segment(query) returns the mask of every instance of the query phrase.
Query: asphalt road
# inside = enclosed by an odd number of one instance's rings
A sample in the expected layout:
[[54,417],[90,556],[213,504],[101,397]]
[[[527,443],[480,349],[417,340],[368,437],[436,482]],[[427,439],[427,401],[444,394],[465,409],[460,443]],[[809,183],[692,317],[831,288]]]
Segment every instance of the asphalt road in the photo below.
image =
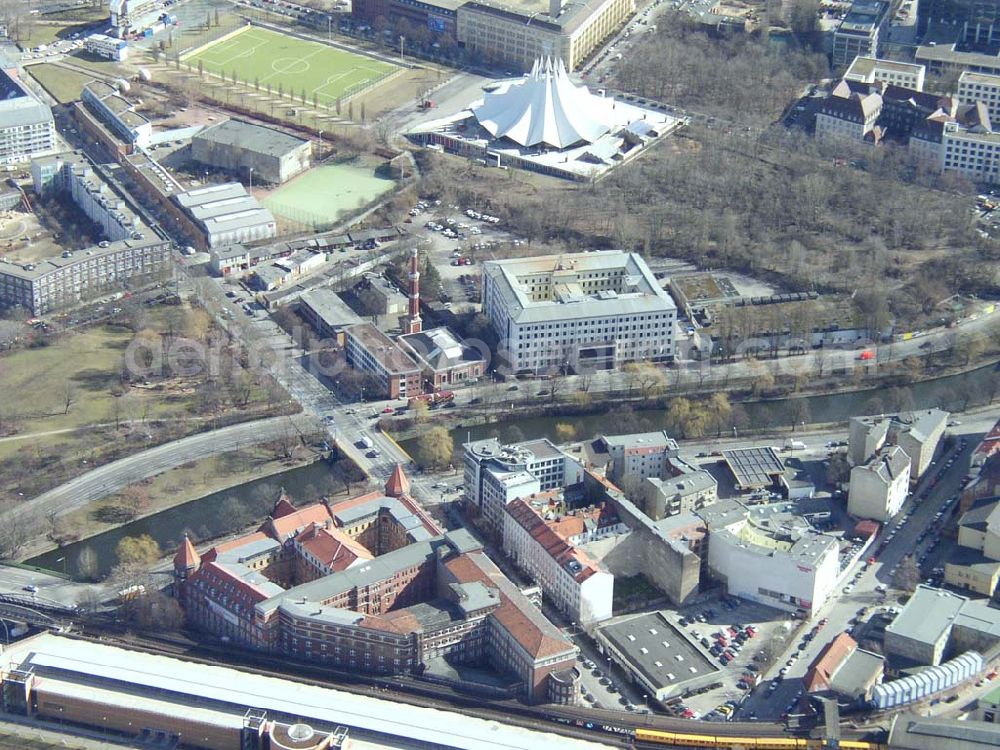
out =
[[307,414],[302,415],[275,417],[231,426],[191,436],[156,447],[97,468],[1,514],[0,523],[35,522],[40,519],[62,514],[113,493],[128,485],[160,473],[178,465],[280,438],[290,431],[313,431],[317,426],[315,419]]
[[[859,617],[859,610],[867,610],[860,618],[865,622],[877,609],[899,605],[898,592],[893,590],[893,570],[906,554],[919,554],[939,535],[948,517],[937,523],[934,517],[945,502],[959,491],[959,485],[968,470],[970,456],[981,435],[993,426],[997,417],[994,411],[963,418],[961,425],[948,429],[957,436],[966,438],[965,448],[938,458],[935,465],[929,468],[898,516],[884,529],[882,537],[896,527],[895,537],[855,583],[854,590],[845,595],[842,589],[862,568],[863,560],[874,553],[869,552],[862,556],[862,560],[846,571],[833,596],[810,620],[809,628],[825,617],[829,622],[787,668],[787,662],[800,645],[801,637],[790,640],[784,653],[776,659],[765,680],[748,698],[738,715],[745,717],[753,711],[760,720],[778,720],[802,689],[802,678],[819,653],[835,636],[851,627],[851,620]],[[919,496],[932,477],[937,475],[947,457],[955,454],[956,459],[918,505],[914,503],[914,496]],[[766,695],[768,684],[783,666],[788,671],[779,687],[771,696]],[[925,575],[936,563],[947,544],[941,542],[934,558],[927,561]],[[918,544],[918,537],[924,529],[932,529],[931,534]],[[880,584],[889,588],[885,596],[875,590]],[[913,515],[904,522],[903,518],[911,511]]]

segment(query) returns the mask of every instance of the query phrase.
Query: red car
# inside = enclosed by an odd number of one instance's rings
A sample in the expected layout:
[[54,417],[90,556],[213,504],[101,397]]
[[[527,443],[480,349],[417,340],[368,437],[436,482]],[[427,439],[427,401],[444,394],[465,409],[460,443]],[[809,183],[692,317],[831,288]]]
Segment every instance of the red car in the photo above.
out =
[[385,407],[382,411],[382,413],[386,414],[390,414],[394,412],[393,408],[391,407]]
[[867,563],[870,565],[875,563],[876,561],[876,556],[872,556],[868,558]]

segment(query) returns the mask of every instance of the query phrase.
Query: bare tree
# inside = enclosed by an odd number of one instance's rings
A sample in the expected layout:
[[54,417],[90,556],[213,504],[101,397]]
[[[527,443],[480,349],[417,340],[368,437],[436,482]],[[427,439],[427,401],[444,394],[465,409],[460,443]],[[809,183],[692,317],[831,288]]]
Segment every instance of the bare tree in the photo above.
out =
[[64,415],[68,415],[69,411],[76,402],[76,391],[75,387],[71,381],[67,379],[64,384],[62,396],[63,394]]

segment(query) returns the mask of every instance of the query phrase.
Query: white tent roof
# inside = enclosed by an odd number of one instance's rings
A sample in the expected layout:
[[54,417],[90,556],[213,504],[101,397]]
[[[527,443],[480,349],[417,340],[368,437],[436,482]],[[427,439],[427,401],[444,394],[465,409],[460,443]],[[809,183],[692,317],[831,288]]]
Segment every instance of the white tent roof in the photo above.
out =
[[586,86],[571,83],[561,60],[536,60],[530,75],[501,91],[487,93],[482,103],[474,106],[472,110],[480,125],[496,138],[506,137],[524,147],[530,147],[541,144],[560,149],[582,142],[593,142],[609,131],[614,120],[611,114],[612,100],[590,94]]

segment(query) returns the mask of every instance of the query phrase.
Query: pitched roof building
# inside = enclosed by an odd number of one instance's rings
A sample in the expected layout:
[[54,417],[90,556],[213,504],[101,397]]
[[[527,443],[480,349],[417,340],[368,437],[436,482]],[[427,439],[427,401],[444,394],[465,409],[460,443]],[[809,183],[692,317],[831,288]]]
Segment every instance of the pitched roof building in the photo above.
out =
[[[489,664],[499,672],[518,675],[521,694],[532,701],[553,700],[558,681],[548,676],[566,670],[574,664],[576,649],[480,552],[476,541],[464,531],[444,533],[408,495],[409,481],[398,467],[382,492],[373,492],[335,504],[318,503],[298,510],[285,496],[274,504],[279,517],[269,518],[258,532],[214,547],[192,561],[193,548],[187,541],[174,560],[180,599],[192,625],[226,636],[242,646],[369,672],[388,674],[431,672],[444,656],[458,663]],[[449,680],[447,670],[437,678]]]

